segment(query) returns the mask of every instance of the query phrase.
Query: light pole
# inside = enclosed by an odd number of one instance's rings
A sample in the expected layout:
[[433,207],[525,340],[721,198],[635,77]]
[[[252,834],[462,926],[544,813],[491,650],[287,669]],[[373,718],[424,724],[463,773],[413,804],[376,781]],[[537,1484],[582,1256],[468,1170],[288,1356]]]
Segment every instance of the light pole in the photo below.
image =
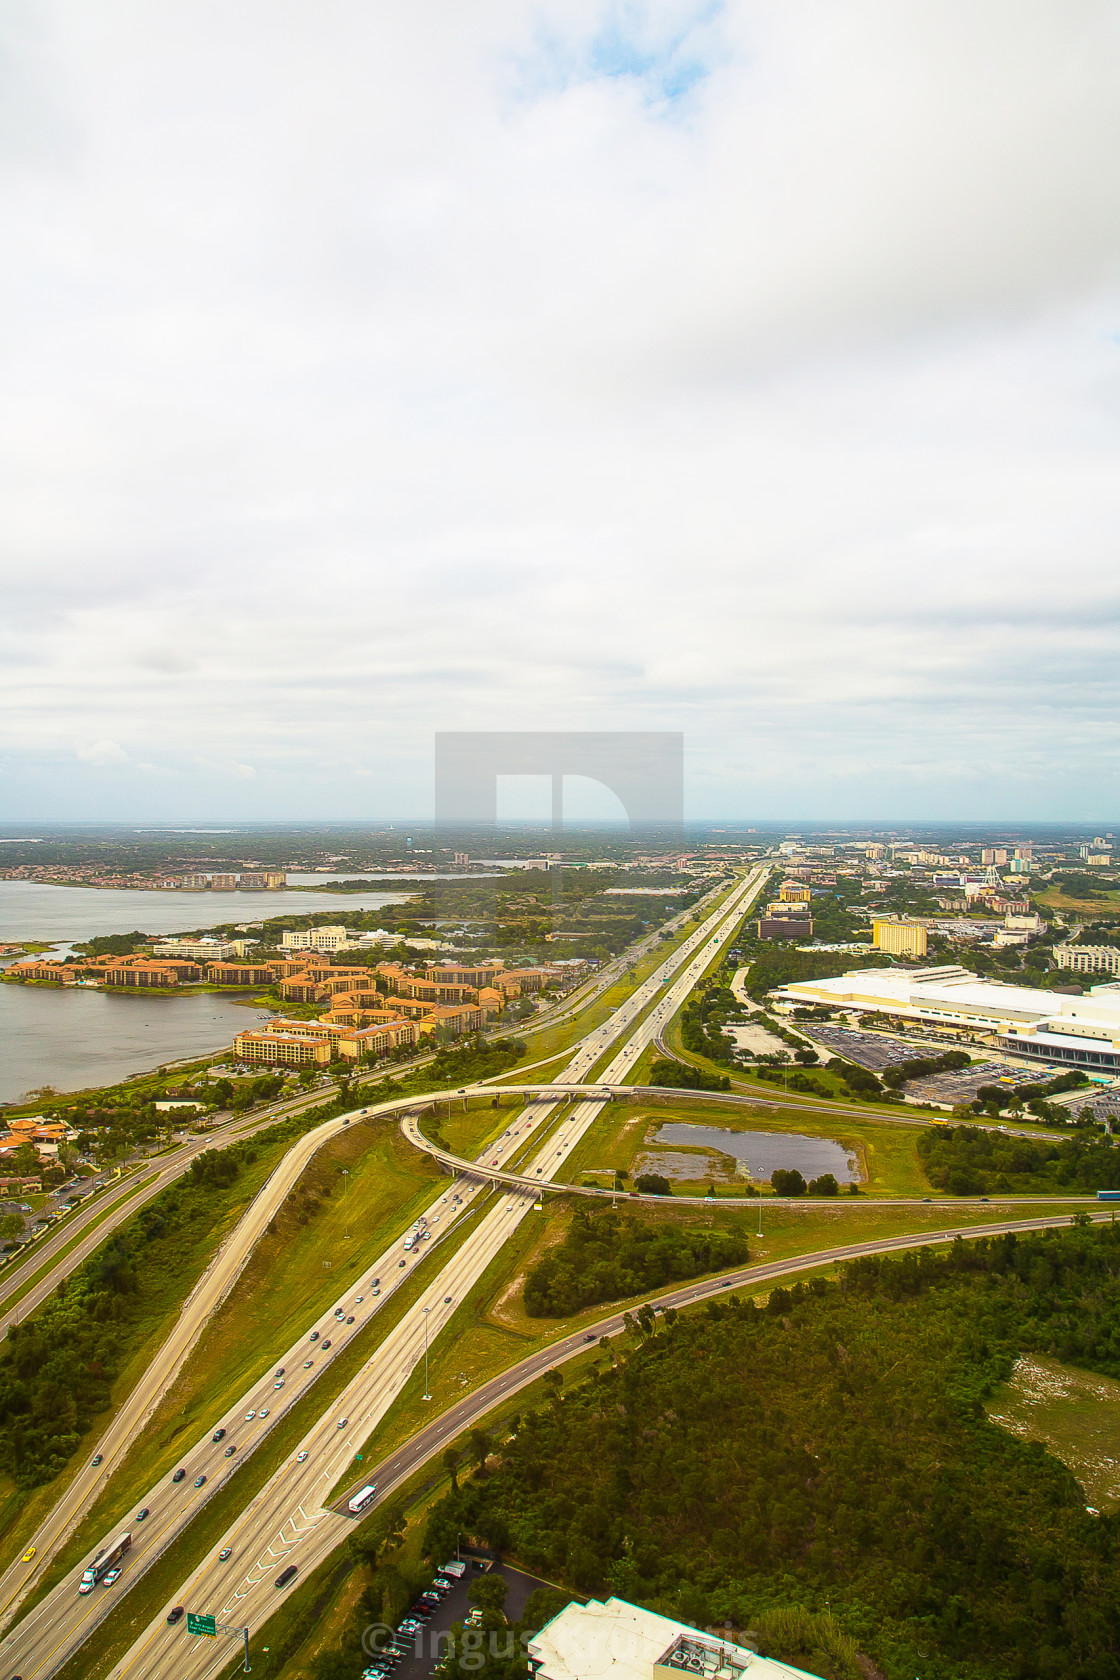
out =
[[342,1169],[342,1175],[347,1179],[347,1183],[344,1187],[345,1221],[345,1225],[344,1240],[350,1240],[349,1222],[350,1224],[349,1213],[348,1179],[350,1175],[348,1169]]
[[422,1397],[424,1401],[431,1401],[431,1396],[429,1390],[429,1366],[428,1343],[428,1315],[431,1309],[426,1305],[423,1309],[425,1378],[424,1387],[425,1391]]

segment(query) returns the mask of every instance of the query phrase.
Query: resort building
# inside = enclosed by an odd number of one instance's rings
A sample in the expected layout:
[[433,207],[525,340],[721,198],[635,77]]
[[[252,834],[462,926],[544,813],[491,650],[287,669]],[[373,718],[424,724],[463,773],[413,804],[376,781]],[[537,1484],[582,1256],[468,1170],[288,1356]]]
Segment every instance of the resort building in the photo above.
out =
[[1072,945],[1054,948],[1054,958],[1058,967],[1076,972],[1105,973],[1120,975],[1120,948],[1109,946]]
[[346,946],[350,938],[349,930],[341,925],[325,925],[309,929],[287,930],[282,934],[281,941],[282,948],[289,951],[300,950],[330,951],[340,949]]
[[922,923],[906,919],[873,919],[873,944],[876,948],[891,954],[907,957],[924,957],[928,948],[927,930]]

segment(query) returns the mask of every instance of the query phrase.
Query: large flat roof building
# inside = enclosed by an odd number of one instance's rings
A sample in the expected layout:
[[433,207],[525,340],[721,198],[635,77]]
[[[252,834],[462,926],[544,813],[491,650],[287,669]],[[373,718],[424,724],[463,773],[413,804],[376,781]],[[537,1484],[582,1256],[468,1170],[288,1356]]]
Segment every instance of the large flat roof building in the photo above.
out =
[[930,1025],[995,1035],[1004,1051],[1060,1068],[1075,1067],[1120,1073],[1120,983],[1095,985],[1087,995],[1079,996],[986,980],[960,967],[951,965],[913,970],[891,968],[859,970],[837,977],[793,983],[776,990],[778,998],[796,1004],[822,1005],[857,1013],[879,1013]]
[[818,1680],[803,1671],[730,1642],[614,1597],[605,1602],[571,1603],[528,1642],[529,1670],[536,1680],[669,1680],[676,1675],[696,1676],[696,1680]]

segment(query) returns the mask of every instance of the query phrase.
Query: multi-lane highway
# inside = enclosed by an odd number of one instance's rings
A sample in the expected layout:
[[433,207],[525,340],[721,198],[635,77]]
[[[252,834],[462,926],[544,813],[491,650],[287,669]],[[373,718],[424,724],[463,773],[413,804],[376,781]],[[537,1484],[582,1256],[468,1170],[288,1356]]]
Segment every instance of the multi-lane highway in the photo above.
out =
[[[322,1505],[324,1495],[396,1398],[422,1356],[422,1339],[433,1340],[533,1203],[532,1191],[507,1192],[468,1235],[413,1310],[390,1334],[336,1403],[310,1429],[299,1456],[272,1477],[226,1540],[232,1555],[220,1565],[208,1560],[188,1585],[226,1616],[258,1620],[268,1613],[268,1592],[280,1558],[338,1544],[330,1529],[338,1519]],[[101,1591],[80,1598],[76,1595],[77,1571],[30,1612],[3,1643],[4,1660],[28,1678],[54,1674],[126,1588],[184,1527],[212,1486],[212,1460],[220,1444],[204,1440],[183,1461],[188,1473],[172,1498],[161,1484],[148,1498],[149,1517],[136,1530],[126,1573],[110,1598]],[[585,1078],[613,1045],[626,1038],[604,1075],[607,1080],[621,1081],[663,1022],[721,952],[720,946],[762,885],[765,865],[740,884],[628,1001],[578,1047],[562,1079],[573,1084]],[[527,1139],[539,1134],[546,1141],[528,1168],[531,1177],[551,1180],[600,1110],[601,1098],[579,1102],[551,1128],[556,1102],[536,1103],[484,1155],[498,1165],[523,1151]],[[241,1416],[254,1444],[271,1425],[274,1406],[262,1424],[258,1395],[248,1394],[230,1416]],[[131,1664],[130,1673],[165,1673],[161,1619],[147,1643],[153,1666]],[[455,1180],[442,1209],[461,1212],[478,1192],[476,1180]],[[187,1673],[183,1660],[198,1661],[176,1643],[175,1672]]]

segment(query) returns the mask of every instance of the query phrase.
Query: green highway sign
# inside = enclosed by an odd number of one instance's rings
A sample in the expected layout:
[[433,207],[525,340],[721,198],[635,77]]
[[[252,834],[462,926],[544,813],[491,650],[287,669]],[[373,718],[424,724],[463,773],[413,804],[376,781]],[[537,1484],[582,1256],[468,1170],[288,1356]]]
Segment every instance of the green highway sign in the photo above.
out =
[[190,1634],[216,1637],[216,1621],[214,1616],[197,1614],[188,1611],[187,1618],[187,1630]]

